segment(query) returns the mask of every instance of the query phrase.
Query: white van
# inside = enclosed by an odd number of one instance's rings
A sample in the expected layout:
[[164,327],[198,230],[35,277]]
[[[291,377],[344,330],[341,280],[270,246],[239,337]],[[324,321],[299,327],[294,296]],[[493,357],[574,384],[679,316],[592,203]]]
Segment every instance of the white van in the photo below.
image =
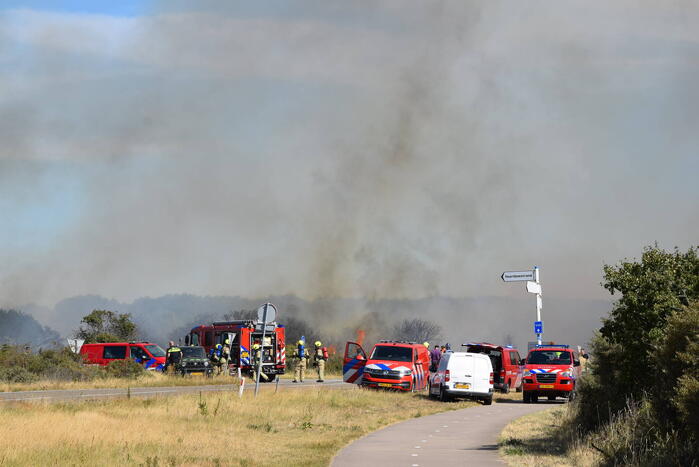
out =
[[493,396],[493,370],[490,358],[485,354],[462,352],[446,352],[441,359],[437,371],[431,375],[429,382],[429,393],[430,398],[437,397],[442,401],[446,401],[454,397],[464,397],[482,400],[486,406],[492,404]]

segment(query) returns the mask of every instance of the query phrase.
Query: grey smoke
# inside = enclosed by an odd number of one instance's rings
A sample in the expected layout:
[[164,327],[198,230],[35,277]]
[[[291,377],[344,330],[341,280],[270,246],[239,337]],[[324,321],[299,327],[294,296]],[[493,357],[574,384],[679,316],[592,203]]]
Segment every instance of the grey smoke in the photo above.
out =
[[[218,2],[197,2],[197,12],[179,2],[161,2],[145,17],[117,18],[20,10],[0,12],[0,40],[5,64],[0,68],[0,141],[0,305],[53,304],[66,297],[95,293],[127,304],[138,298],[185,292],[202,295],[238,295],[251,298],[291,294],[307,299],[330,299],[312,315],[344,313],[348,322],[382,300],[411,299],[423,306],[411,314],[436,316],[443,326],[478,316],[480,330],[494,335],[519,332],[502,326],[503,302],[487,314],[477,297],[497,296],[520,304],[526,324],[533,318],[523,287],[499,282],[501,271],[541,265],[546,318],[573,317],[570,304],[607,297],[599,285],[601,264],[640,253],[642,246],[657,240],[665,247],[694,243],[699,222],[697,60],[699,56],[698,7],[690,2],[531,5],[506,2],[384,2],[314,2],[220,7]],[[456,319],[446,315],[439,297],[457,297],[471,304]],[[337,310],[337,297],[361,300],[353,312]]]

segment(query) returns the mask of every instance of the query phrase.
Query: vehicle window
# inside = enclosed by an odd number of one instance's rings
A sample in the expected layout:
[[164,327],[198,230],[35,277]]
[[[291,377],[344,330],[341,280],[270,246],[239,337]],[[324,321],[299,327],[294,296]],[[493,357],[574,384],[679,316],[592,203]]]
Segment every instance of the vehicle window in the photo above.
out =
[[192,333],[190,339],[190,344],[196,346],[200,345],[199,340],[199,335],[195,333]]
[[103,357],[105,359],[126,359],[126,345],[122,346],[104,346]]
[[149,345],[144,346],[153,357],[165,357],[166,355],[165,351],[159,346],[155,344],[151,344]]
[[137,346],[131,346],[130,349],[131,354],[131,358],[136,359],[149,359],[149,358],[144,350]]
[[205,333],[205,344],[203,345],[213,346],[214,342],[213,331],[209,331]]
[[362,360],[366,360],[366,356],[365,353],[359,345],[354,343],[348,343],[347,350],[347,358],[354,359]]
[[519,359],[520,361],[519,354],[516,352],[511,352],[510,355],[510,360],[512,365],[519,365]]
[[372,354],[371,359],[405,362],[412,362],[412,348],[407,347],[389,346],[384,345],[382,346],[376,346]]
[[204,348],[200,347],[181,347],[183,358],[206,358]]
[[527,359],[527,364],[541,364],[558,365],[571,364],[572,362],[570,352],[564,351],[541,350],[539,351],[534,351],[530,353]]

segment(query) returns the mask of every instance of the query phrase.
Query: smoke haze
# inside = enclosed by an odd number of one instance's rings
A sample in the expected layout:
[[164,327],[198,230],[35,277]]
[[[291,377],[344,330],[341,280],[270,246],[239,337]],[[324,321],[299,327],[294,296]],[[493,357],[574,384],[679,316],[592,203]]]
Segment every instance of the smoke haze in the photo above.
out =
[[[577,315],[607,295],[599,285],[602,263],[640,254],[642,247],[655,241],[668,248],[696,243],[699,226],[698,142],[699,100],[699,6],[693,2],[557,2],[545,6],[510,2],[274,2],[258,5],[167,1],[129,15],[19,8],[0,11],[0,222],[0,307],[37,303],[54,316],[54,304],[67,297],[95,293],[119,304],[174,293],[254,297],[292,294],[306,301],[329,299],[308,316],[358,314],[378,301],[411,300],[445,327],[455,321],[444,313],[439,297],[456,297],[469,303],[464,326],[475,317],[497,337],[509,302],[524,307],[522,324],[528,334],[533,308],[521,284],[502,284],[501,272],[541,266],[545,308],[550,320]],[[351,313],[337,306],[339,297],[361,301]],[[595,322],[603,311],[595,304],[589,321]],[[481,306],[487,296],[500,305]]]

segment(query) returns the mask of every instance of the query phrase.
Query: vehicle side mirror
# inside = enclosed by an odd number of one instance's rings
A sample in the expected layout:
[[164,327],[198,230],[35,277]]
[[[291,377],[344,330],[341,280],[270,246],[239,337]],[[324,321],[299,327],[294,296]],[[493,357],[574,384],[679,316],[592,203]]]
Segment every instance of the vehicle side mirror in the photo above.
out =
[[576,360],[574,362],[574,366],[576,367],[580,366],[580,361]]
[[186,335],[185,338],[185,345],[188,346],[189,344],[189,335]]

